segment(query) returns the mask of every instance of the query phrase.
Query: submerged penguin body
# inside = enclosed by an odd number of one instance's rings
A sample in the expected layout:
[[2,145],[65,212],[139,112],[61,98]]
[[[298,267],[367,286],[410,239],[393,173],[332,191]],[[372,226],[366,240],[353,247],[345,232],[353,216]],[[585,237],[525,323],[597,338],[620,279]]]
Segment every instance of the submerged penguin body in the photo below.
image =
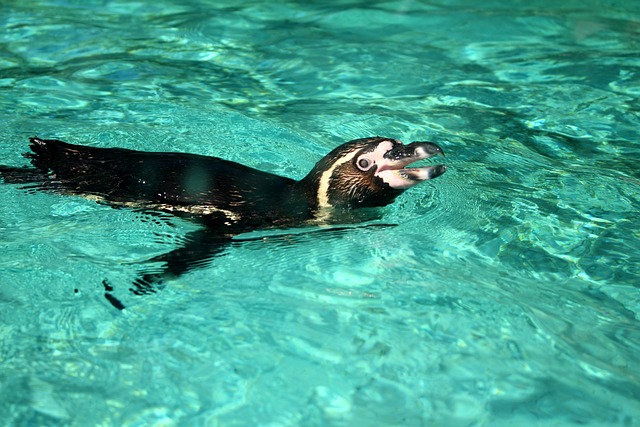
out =
[[151,284],[161,282],[163,277],[180,275],[220,251],[232,235],[263,228],[300,226],[311,223],[331,222],[334,213],[387,205],[405,190],[423,181],[442,175],[447,170],[444,165],[407,168],[410,163],[443,154],[441,147],[429,142],[415,142],[405,145],[396,140],[379,137],[357,139],[339,146],[319,161],[306,177],[298,181],[262,171],[216,157],[170,152],[144,152],[118,148],[101,148],[71,144],[57,140],[46,140],[31,137],[30,153],[25,154],[33,167],[18,167],[0,166],[0,173],[5,183],[21,184],[41,190],[92,198],[111,205],[165,212],[199,222],[204,227],[188,237],[184,245],[151,260],[165,262],[164,272],[144,275],[135,284],[134,291]]

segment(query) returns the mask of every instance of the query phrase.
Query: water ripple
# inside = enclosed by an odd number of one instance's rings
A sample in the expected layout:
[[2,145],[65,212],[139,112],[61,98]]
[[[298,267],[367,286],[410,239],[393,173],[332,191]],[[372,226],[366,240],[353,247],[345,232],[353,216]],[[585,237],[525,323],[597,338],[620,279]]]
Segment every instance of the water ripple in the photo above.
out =
[[[210,266],[170,282],[160,293],[140,298],[125,293],[138,263],[178,243],[190,225],[45,194],[28,194],[12,186],[0,185],[0,344],[3,420],[16,425],[170,424],[395,425],[583,424],[632,425],[637,416],[638,386],[640,239],[636,226],[640,205],[637,26],[639,9],[629,2],[510,3],[450,1],[365,3],[357,0],[328,4],[247,2],[75,2],[50,0],[0,5],[0,127],[5,142],[0,145],[2,164],[23,165],[28,136],[37,134],[105,146],[214,155],[300,179],[324,153],[348,139],[374,135],[438,142],[446,151],[447,174],[403,193],[374,226],[331,230],[290,230],[282,234],[241,236]],[[116,314],[102,296],[104,275],[111,275],[131,304]]]

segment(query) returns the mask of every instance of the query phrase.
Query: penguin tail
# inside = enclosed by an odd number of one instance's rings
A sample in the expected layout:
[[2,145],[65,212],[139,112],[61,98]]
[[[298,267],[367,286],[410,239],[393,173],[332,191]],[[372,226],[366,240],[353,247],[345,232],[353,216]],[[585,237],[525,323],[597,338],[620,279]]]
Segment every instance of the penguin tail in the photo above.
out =
[[30,138],[31,143],[30,147],[32,152],[23,155],[30,160],[32,164],[35,168],[0,165],[0,177],[5,184],[25,184],[42,182],[46,180],[48,173],[46,168],[41,168],[39,164],[41,159],[51,158],[57,150],[52,150],[47,140],[43,140],[37,137]]
[[26,184],[40,182],[44,181],[47,177],[47,173],[39,169],[35,169],[26,167],[13,167],[0,165],[0,178],[2,178],[3,182],[7,184]]
[[50,166],[65,161],[66,156],[70,150],[70,144],[57,140],[45,140],[36,136],[29,139],[31,152],[24,155],[26,158],[30,159],[32,164],[37,168],[45,170],[49,169]]

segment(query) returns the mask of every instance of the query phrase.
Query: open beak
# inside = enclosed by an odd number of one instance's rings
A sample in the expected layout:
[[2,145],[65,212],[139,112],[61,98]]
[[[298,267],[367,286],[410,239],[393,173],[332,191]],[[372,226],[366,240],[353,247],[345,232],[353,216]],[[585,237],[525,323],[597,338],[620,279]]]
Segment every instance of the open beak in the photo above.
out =
[[417,161],[430,158],[439,155],[445,156],[443,150],[436,144],[429,142],[413,142],[407,145],[397,144],[383,156],[383,160],[376,162],[377,168],[375,174],[391,187],[395,189],[407,189],[423,181],[438,177],[446,172],[446,165],[442,164],[431,166],[410,168],[406,168],[406,166]]

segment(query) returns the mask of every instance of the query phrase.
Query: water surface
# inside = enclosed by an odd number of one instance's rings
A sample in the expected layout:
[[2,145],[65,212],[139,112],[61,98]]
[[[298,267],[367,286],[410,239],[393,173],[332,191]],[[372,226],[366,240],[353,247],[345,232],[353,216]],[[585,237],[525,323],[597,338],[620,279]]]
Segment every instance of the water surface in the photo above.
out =
[[[182,221],[111,208],[90,201],[0,186],[0,417],[6,425],[432,426],[588,425],[593,426],[635,426],[640,418],[640,231],[640,148],[636,139],[640,125],[640,6],[633,2],[586,1],[553,2],[391,1],[379,3],[344,1],[323,5],[304,2],[122,1],[58,1],[4,2],[0,7],[0,163],[27,164],[21,156],[30,136],[154,151],[180,151],[219,156],[293,178],[301,178],[322,155],[346,140],[373,135],[438,142],[447,154],[448,174],[408,191],[384,212],[383,222],[397,227],[369,227],[236,242],[208,267],[178,278],[155,295],[137,297],[126,291],[141,262],[174,247],[194,225]],[[128,307],[118,312],[103,298],[105,277]]]

